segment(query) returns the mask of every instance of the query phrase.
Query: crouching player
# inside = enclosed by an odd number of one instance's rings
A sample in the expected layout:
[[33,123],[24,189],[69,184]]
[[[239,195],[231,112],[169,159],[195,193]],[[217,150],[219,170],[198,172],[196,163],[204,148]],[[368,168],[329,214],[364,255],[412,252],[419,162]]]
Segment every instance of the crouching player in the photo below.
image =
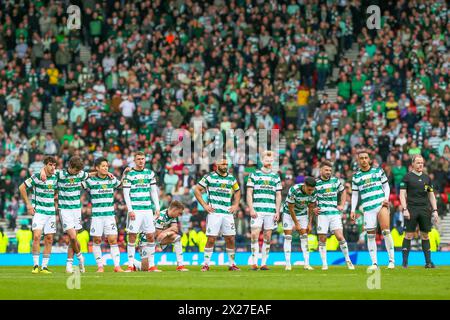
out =
[[111,250],[111,254],[114,265],[114,272],[124,272],[120,266],[120,253],[117,241],[117,235],[118,235],[114,209],[114,192],[122,183],[114,176],[112,180],[108,175],[109,164],[106,158],[101,157],[96,159],[94,165],[97,172],[95,176],[90,177],[81,183],[84,189],[88,189],[91,197],[92,209],[92,217],[90,235],[93,236],[93,252],[98,268],[97,272],[104,272],[101,246],[103,234],[107,237]]
[[[185,206],[179,201],[173,200],[168,209],[161,211],[159,217],[155,222],[155,226],[156,230],[155,235],[157,243],[164,249],[168,244],[173,244],[175,250],[177,262],[177,271],[190,271],[183,266],[183,260],[181,238],[178,228],[178,219],[182,214]],[[134,264],[137,270],[148,270],[148,252],[146,252],[147,241],[145,235],[142,233],[141,242],[141,250],[142,262],[136,261]]]

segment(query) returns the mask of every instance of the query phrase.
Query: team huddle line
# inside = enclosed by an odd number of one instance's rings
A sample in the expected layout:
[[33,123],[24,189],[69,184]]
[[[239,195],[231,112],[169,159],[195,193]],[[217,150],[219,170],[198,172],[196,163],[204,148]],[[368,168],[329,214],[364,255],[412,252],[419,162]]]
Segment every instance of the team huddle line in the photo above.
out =
[[[163,247],[173,243],[177,261],[177,271],[188,271],[183,264],[183,255],[178,220],[184,210],[184,204],[179,201],[172,201],[167,209],[161,210],[159,206],[159,190],[154,172],[145,167],[145,153],[137,152],[134,156],[134,167],[125,169],[120,180],[110,173],[108,159],[100,158],[95,160],[93,173],[83,172],[83,161],[78,157],[71,157],[66,170],[56,170],[56,158],[46,157],[41,172],[30,177],[19,188],[29,214],[33,215],[32,227],[33,233],[33,273],[51,273],[48,267],[53,239],[56,229],[56,214],[59,213],[63,231],[68,234],[70,241],[67,255],[66,272],[73,273],[74,255],[78,260],[81,273],[85,272],[85,264],[77,238],[77,231],[81,230],[81,193],[83,189],[91,195],[92,213],[90,234],[93,238],[93,251],[99,272],[104,272],[101,247],[102,237],[106,237],[110,246],[115,272],[134,272],[138,270],[153,272],[162,272],[156,267],[154,257],[157,245]],[[251,270],[269,270],[266,264],[270,251],[270,239],[277,222],[282,219],[285,238],[283,247],[285,255],[287,271],[291,270],[291,255],[292,231],[298,231],[306,270],[313,270],[309,262],[308,236],[317,217],[316,227],[319,238],[319,250],[322,261],[322,270],[328,270],[326,244],[328,231],[335,233],[349,270],[355,269],[350,259],[347,243],[343,235],[342,213],[346,198],[346,193],[340,180],[332,175],[332,164],[326,160],[320,164],[320,178],[306,177],[304,182],[290,187],[287,197],[282,204],[280,175],[273,171],[274,153],[266,150],[262,155],[262,167],[249,175],[246,200],[251,216]],[[235,234],[234,213],[238,211],[241,200],[241,190],[235,177],[228,172],[228,163],[225,158],[216,162],[217,170],[204,175],[194,188],[195,197],[207,213],[206,226],[207,241],[201,271],[208,271],[217,236],[224,236],[230,271],[240,271],[235,262]],[[389,258],[389,269],[395,268],[393,239],[390,233],[389,195],[390,191],[388,180],[382,168],[372,167],[368,153],[363,150],[358,153],[359,170],[352,177],[351,220],[355,220],[358,202],[364,214],[364,228],[367,233],[367,244],[372,263],[369,269],[378,269],[375,236],[379,222]],[[114,209],[114,192],[122,187],[127,210],[127,242],[128,266],[126,271],[120,267],[120,253],[117,241],[118,234]],[[42,264],[39,268],[40,240],[44,233],[44,246]],[[263,228],[263,243],[261,249],[261,266],[258,265],[260,247],[257,240]],[[135,259],[137,237],[139,236],[141,261]],[[400,193],[405,215],[408,215],[405,192]],[[407,256],[409,249],[404,242],[403,265],[407,265]],[[436,207],[432,200],[432,187],[429,181],[429,188],[424,190],[429,194],[432,207]],[[429,252],[424,249],[427,265],[432,265]],[[32,189],[32,201],[28,198],[27,189]],[[408,181],[404,181],[402,190],[408,189]],[[427,227],[420,225],[421,231],[426,231]],[[423,158],[416,161],[423,166]],[[207,202],[201,195],[207,193]],[[417,224],[417,218],[410,225]],[[433,218],[438,213],[434,209]]]

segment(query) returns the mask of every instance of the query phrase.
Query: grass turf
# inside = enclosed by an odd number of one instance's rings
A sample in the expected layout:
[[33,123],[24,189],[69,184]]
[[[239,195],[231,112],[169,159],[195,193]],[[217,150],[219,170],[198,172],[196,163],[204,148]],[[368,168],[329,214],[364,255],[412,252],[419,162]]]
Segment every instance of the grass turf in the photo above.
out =
[[53,274],[31,274],[31,267],[0,267],[0,299],[147,299],[151,300],[164,299],[190,300],[195,299],[209,300],[218,299],[333,299],[450,299],[450,267],[441,267],[434,269],[425,269],[421,267],[411,267],[406,270],[399,267],[392,271],[381,266],[381,288],[372,290],[367,288],[368,275],[365,266],[357,266],[354,272],[340,266],[330,267],[329,271],[323,271],[317,266],[314,271],[304,271],[301,266],[293,266],[293,270],[289,272],[282,267],[273,267],[268,271],[249,271],[247,266],[243,266],[241,272],[229,272],[225,266],[212,266],[210,272],[202,273],[199,266],[189,266],[190,272],[176,272],[173,266],[161,266],[162,273],[135,272],[118,274],[112,272],[112,267],[106,267],[105,273],[98,274],[95,267],[87,267],[87,273],[81,275],[80,289],[69,290],[66,285],[69,275],[64,273],[65,267],[52,267]]

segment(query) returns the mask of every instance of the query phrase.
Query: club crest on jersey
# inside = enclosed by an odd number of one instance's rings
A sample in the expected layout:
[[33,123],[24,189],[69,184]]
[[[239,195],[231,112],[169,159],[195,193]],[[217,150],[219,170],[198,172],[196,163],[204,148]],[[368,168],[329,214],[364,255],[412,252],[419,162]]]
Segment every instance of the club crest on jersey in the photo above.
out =
[[269,185],[270,182],[268,180],[265,180],[263,181],[264,185],[267,185],[265,186]]
[[105,184],[103,184],[102,187],[103,189],[107,189],[107,185]]
[[227,184],[226,183],[222,183],[221,186],[221,188],[226,188],[227,186]]
[[372,181],[371,180],[370,178],[366,179],[365,178],[365,183],[368,184]]
[[70,178],[69,181],[72,185],[75,181],[75,179],[74,178]]
[[144,179],[139,179],[139,184],[144,184]]
[[326,191],[328,193],[332,192],[332,189],[331,188],[327,188]]
[[48,189],[53,189],[53,185],[51,184],[49,184],[47,185]]

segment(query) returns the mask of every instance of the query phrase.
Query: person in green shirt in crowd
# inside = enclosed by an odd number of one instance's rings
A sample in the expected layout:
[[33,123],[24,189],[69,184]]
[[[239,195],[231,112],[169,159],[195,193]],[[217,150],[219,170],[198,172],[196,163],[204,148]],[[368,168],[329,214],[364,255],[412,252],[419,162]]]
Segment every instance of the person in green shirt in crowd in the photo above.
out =
[[384,101],[383,100],[381,95],[378,95],[377,98],[377,100],[373,103],[372,108],[373,111],[378,114],[385,114],[386,106],[386,102]]
[[92,38],[96,37],[100,37],[102,33],[102,17],[99,17],[98,13],[96,12],[94,12],[92,16],[92,19],[89,25],[90,34]]
[[356,76],[352,79],[351,85],[351,89],[353,94],[357,94],[358,97],[362,97],[362,89],[364,86],[364,85],[366,78],[365,76],[363,77],[360,72],[357,72]]
[[411,156],[421,154],[421,148],[417,146],[416,142],[414,140],[411,144],[411,145],[408,150],[408,155]]
[[400,188],[400,184],[403,178],[406,174],[408,171],[406,167],[402,165],[402,162],[400,158],[398,159],[396,159],[395,164],[392,169],[392,173],[394,178],[394,183],[396,191],[396,194],[399,194]]
[[344,99],[344,100],[348,101],[350,98],[351,85],[350,82],[349,82],[346,74],[342,74],[341,79],[341,80],[338,85],[338,96],[342,96]]

